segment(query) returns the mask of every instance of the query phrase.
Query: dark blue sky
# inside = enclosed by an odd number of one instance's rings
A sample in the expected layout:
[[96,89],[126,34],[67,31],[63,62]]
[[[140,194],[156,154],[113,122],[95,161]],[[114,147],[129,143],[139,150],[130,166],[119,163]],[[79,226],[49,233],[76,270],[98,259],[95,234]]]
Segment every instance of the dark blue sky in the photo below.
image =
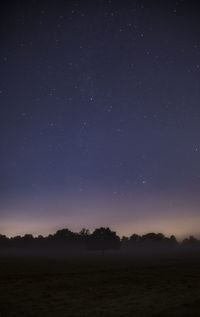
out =
[[181,235],[198,232],[200,221],[200,86],[200,34],[199,7],[196,1],[168,1],[164,4],[159,1],[99,1],[70,1],[55,3],[32,1],[11,1],[1,6],[1,32],[2,46],[0,60],[1,75],[0,90],[1,118],[0,196],[1,200],[0,213],[1,220],[0,231],[9,235],[22,234],[26,232],[46,234],[60,227],[66,227],[78,231],[84,226],[92,229],[96,226],[109,225],[120,234],[128,234],[134,232],[161,231]]

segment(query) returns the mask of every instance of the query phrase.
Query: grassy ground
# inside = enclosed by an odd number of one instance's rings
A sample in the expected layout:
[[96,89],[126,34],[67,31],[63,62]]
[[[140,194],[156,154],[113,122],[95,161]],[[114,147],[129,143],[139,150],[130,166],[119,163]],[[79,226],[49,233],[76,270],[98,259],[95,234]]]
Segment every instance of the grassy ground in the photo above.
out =
[[67,259],[35,258],[0,258],[0,317],[31,316],[41,317],[48,316],[82,316],[163,316],[199,316],[200,306],[200,257],[192,255],[187,256],[153,257],[115,256],[111,257],[97,255],[92,257]]

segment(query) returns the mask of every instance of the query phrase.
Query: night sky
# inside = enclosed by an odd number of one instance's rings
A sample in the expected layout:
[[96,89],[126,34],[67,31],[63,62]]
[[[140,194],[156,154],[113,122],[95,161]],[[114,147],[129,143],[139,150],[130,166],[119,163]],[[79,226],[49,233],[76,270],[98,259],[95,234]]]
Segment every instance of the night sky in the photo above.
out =
[[1,39],[0,68],[1,73],[0,90],[0,135],[1,141],[0,170],[0,233],[10,236],[27,233],[46,235],[64,227],[78,232],[83,227],[91,229],[102,226],[109,226],[120,235],[128,235],[132,233],[161,232],[167,235],[174,234],[180,237],[190,234],[199,235],[200,229],[200,32],[199,7],[196,1],[97,1],[48,1],[7,1],[0,7]]

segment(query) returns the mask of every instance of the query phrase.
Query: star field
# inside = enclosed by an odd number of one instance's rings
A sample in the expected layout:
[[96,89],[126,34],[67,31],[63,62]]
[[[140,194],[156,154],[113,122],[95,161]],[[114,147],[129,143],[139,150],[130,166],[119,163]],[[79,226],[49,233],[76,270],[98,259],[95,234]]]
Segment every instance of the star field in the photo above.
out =
[[[36,234],[50,231],[64,224],[72,229],[79,230],[81,226],[110,225],[123,234],[148,230],[162,230],[167,233],[171,230],[180,235],[195,231],[200,221],[199,207],[200,173],[200,47],[198,5],[192,1],[169,1],[164,4],[151,1],[99,1],[70,1],[57,3],[23,2],[18,1],[1,5],[2,48],[0,58],[1,77],[0,88],[1,116],[1,182],[0,231],[10,235],[29,231]],[[176,221],[181,226],[171,227]]]

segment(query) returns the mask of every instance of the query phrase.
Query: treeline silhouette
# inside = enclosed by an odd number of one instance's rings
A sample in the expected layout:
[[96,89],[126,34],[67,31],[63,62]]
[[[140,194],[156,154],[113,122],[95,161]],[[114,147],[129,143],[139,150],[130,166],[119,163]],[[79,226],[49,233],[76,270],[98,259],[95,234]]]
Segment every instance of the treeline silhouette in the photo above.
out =
[[73,232],[68,229],[64,229],[58,230],[55,234],[51,234],[45,237],[41,235],[34,237],[30,234],[26,234],[23,236],[17,236],[9,238],[0,234],[0,251],[5,250],[36,250],[63,251],[98,250],[102,252],[103,255],[106,250],[125,250],[129,251],[133,250],[156,249],[166,250],[178,247],[196,247],[200,248],[200,240],[199,240],[192,236],[183,240],[182,242],[178,242],[174,235],[167,237],[161,233],[150,233],[142,235],[133,234],[129,237],[124,236],[121,238],[113,231],[109,228],[102,227],[95,229],[91,234],[89,230],[84,228],[78,233]]

